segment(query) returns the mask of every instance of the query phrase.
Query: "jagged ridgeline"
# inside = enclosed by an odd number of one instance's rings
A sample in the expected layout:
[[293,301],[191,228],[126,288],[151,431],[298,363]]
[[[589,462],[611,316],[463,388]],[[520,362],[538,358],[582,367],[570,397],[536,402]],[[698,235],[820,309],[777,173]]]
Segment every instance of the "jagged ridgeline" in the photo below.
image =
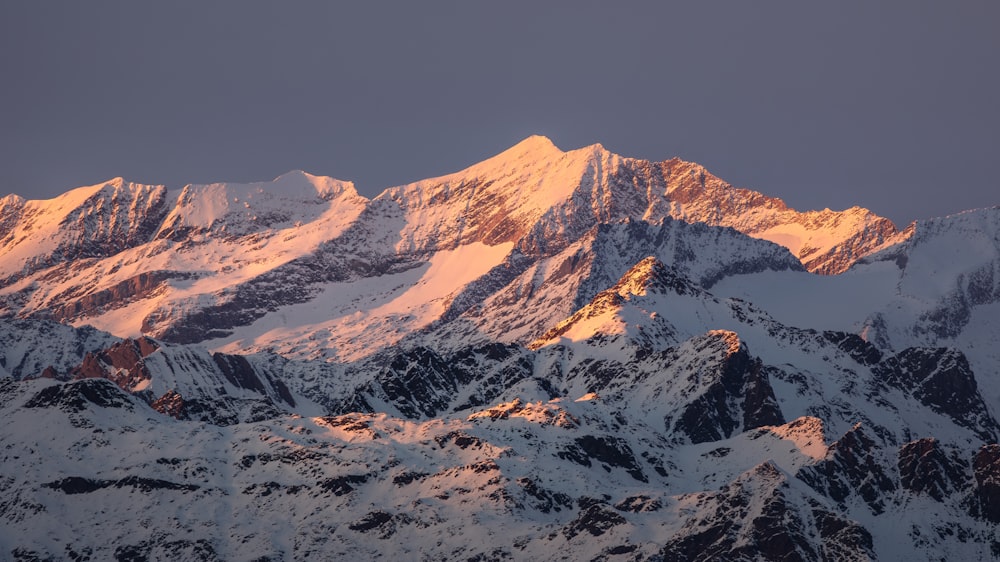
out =
[[19,560],[284,560],[360,558],[471,560],[808,560],[991,559],[1000,556],[1000,374],[1000,208],[983,209],[915,223],[904,230],[862,208],[800,212],[760,193],[731,186],[694,163],[623,158],[596,145],[564,153],[543,137],[532,137],[501,154],[457,173],[386,190],[372,200],[359,196],[350,183],[296,171],[263,183],[191,185],[176,192],[117,179],[44,201],[0,198],[0,480],[0,558]]

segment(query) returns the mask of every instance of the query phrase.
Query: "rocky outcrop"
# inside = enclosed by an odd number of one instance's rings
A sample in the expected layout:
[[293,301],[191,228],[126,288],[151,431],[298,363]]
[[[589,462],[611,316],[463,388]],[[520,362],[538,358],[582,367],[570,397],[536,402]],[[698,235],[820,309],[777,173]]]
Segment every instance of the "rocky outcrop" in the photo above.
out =
[[77,328],[47,320],[3,318],[0,322],[0,372],[19,380],[43,376],[59,380],[68,380],[70,371],[81,363],[87,354],[109,347],[120,339],[88,326]]
[[997,439],[998,425],[991,415],[979,392],[975,377],[964,354],[957,350],[946,348],[908,348],[887,359],[873,369],[881,382],[909,394],[934,411],[950,418],[958,425],[971,430],[984,442],[993,442]]
[[278,398],[289,406],[294,407],[296,403],[292,395],[285,384],[279,379],[273,379],[265,373],[258,373],[244,356],[230,355],[219,353],[213,353],[212,358],[228,382],[237,388],[254,391],[262,396],[276,394]]
[[149,338],[141,337],[136,339],[126,339],[102,351],[86,354],[81,364],[68,372],[69,378],[74,379],[104,378],[113,382],[125,391],[130,391],[142,382],[149,380],[152,376],[143,359],[159,348],[159,344]]
[[561,532],[568,540],[572,540],[578,535],[585,533],[592,537],[602,536],[614,527],[627,523],[626,519],[605,504],[594,502],[582,508],[577,517],[562,528]]
[[[626,159],[614,177],[629,178],[650,193],[663,194],[662,199],[651,198],[647,214],[659,213],[690,222],[702,222],[714,226],[728,226],[751,236],[785,244],[809,271],[822,274],[836,274],[845,271],[859,259],[899,239],[900,234],[892,222],[865,209],[856,207],[839,212],[828,209],[801,213],[789,208],[779,199],[746,189],[736,188],[711,174],[702,166],[675,158],[660,163]],[[794,243],[787,242],[788,238],[797,239]]]
[[829,342],[834,344],[856,361],[865,366],[870,366],[875,365],[882,361],[882,353],[878,347],[856,334],[832,331],[825,331],[822,336]]
[[648,482],[648,478],[643,472],[632,450],[624,440],[606,436],[585,435],[575,439],[573,443],[557,453],[558,457],[590,468],[593,462],[599,463],[605,467],[617,467],[622,468],[633,478],[642,482]]
[[993,444],[982,447],[976,454],[972,464],[975,483],[975,488],[973,494],[973,512],[991,522],[1000,524],[1000,445]]
[[685,435],[694,443],[717,441],[733,435],[737,430],[746,430],[767,425],[779,425],[784,423],[784,419],[760,360],[751,357],[747,349],[733,332],[714,332],[703,338],[702,353],[712,352],[720,354],[720,360],[710,372],[693,373],[689,376],[701,378],[703,391],[683,407],[672,429]]
[[104,289],[77,296],[75,290],[69,294],[59,295],[53,300],[62,304],[48,309],[43,315],[59,322],[71,322],[82,317],[97,316],[107,312],[125,307],[133,303],[153,296],[162,291],[169,280],[185,280],[195,278],[196,274],[185,272],[163,271],[149,271],[137,275]]
[[160,413],[179,420],[200,422],[218,426],[228,426],[240,423],[251,423],[278,418],[287,413],[279,408],[269,399],[265,397],[250,399],[233,398],[223,395],[217,398],[205,397],[186,398],[175,390],[170,390],[150,403],[150,407]]
[[[26,201],[6,197],[0,211],[0,258],[10,252],[13,257],[8,259],[9,268],[0,269],[0,287],[7,285],[11,280],[60,264],[79,260],[108,257],[150,241],[167,212],[166,189],[162,186],[151,186],[125,182],[122,178],[115,178],[103,184],[75,189],[51,201]],[[32,254],[24,249],[37,246],[42,252]]]
[[56,408],[69,413],[80,412],[95,406],[101,408],[120,408],[128,410],[133,410],[133,400],[113,383],[102,379],[86,379],[84,380],[50,386],[41,390],[25,403],[25,408]]
[[837,441],[830,445],[824,459],[813,465],[803,467],[795,476],[834,501],[842,504],[851,496],[859,496],[869,507],[874,514],[880,514],[885,510],[887,496],[896,490],[897,486],[894,479],[886,470],[886,465],[880,457],[882,449],[859,423]]
[[[691,499],[709,507],[685,522],[680,533],[663,546],[658,554],[665,560],[704,562],[715,560],[805,561],[822,559],[863,560],[874,558],[871,534],[857,523],[836,515],[815,505],[812,510],[804,509],[792,498],[794,494],[780,470],[769,462],[756,467],[719,491],[706,493]],[[820,541],[812,539],[818,534]]]
[[899,450],[898,467],[901,487],[914,493],[926,495],[940,502],[966,489],[968,484],[968,464],[954,451],[949,451],[933,438],[924,438],[903,445]]
[[[358,369],[377,373],[373,380],[362,385],[349,398],[337,401],[331,408],[334,412],[371,411],[371,403],[384,403],[394,408],[403,416],[416,419],[435,416],[447,411],[459,411],[488,404],[507,389],[532,376],[533,366],[530,358],[524,355],[522,347],[497,344],[466,348],[451,354],[440,354],[429,348],[417,347],[389,355],[382,356],[359,365]],[[459,396],[465,396],[464,400],[455,400]]]
[[[295,396],[285,383],[267,369],[254,366],[246,357],[219,353],[209,355],[205,350],[190,350],[168,346],[147,337],[121,340],[104,349],[86,353],[80,363],[61,374],[53,369],[47,371],[51,378],[71,380],[91,384],[87,381],[106,381],[152,406],[154,410],[180,420],[197,420],[219,425],[229,425],[278,417],[297,405]],[[84,392],[83,397],[92,396],[100,387],[85,387],[75,393]],[[184,388],[156,388],[165,384],[176,384],[181,373]]]

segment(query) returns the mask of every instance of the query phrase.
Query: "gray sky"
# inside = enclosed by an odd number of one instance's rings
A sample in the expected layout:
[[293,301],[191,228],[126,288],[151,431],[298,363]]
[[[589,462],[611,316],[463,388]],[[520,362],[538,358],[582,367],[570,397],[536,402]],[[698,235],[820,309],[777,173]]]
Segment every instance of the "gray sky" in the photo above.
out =
[[47,2],[11,0],[0,5],[0,191],[39,199],[120,175],[134,181],[179,187],[187,183],[267,180],[294,168],[354,181],[368,197],[387,187],[455,171],[494,154],[534,133],[547,135],[564,150],[599,142],[617,154],[658,160],[676,156],[698,162],[728,182],[780,197],[798,210],[865,206],[900,223],[1000,203],[1000,1],[801,2],[797,1],[629,2],[540,1],[302,2],[293,1]]

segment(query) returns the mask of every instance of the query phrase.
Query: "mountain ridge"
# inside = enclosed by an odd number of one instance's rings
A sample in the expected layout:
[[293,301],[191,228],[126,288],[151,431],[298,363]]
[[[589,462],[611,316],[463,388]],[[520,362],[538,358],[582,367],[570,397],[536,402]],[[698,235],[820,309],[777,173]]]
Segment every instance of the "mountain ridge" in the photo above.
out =
[[812,560],[985,559],[998,556],[1000,352],[1000,206],[917,223],[903,230],[861,208],[800,213],[761,193],[735,188],[692,162],[627,159],[594,145],[565,153],[544,137],[530,137],[509,150],[458,172],[389,189],[368,200],[349,183],[293,170],[268,183],[191,185],[175,193],[118,179],[41,203],[8,196],[0,204],[0,341],[0,521],[0,557],[19,559],[299,560],[312,558],[694,560]]
[[[794,238],[799,259],[817,271],[836,272],[887,243],[894,235],[888,224],[866,212],[797,214],[778,200],[730,186],[698,166],[675,159],[659,163],[623,158],[597,144],[564,153],[545,137],[534,136],[493,157],[458,172],[388,189],[372,199],[359,196],[351,183],[293,170],[268,183],[188,185],[171,198],[162,186],[151,187],[117,181],[72,191],[78,199],[112,190],[80,213],[63,205],[50,205],[49,214],[103,215],[77,228],[87,236],[68,239],[61,229],[46,234],[54,250],[34,251],[28,238],[0,253],[4,264],[31,263],[11,271],[0,293],[0,310],[4,315],[45,317],[78,324],[89,323],[124,336],[151,335],[184,342],[227,337],[283,308],[311,301],[335,284],[413,268],[433,260],[436,253],[478,243],[495,249],[510,243],[518,253],[486,252],[490,260],[476,267],[482,272],[518,262],[517,269],[565,250],[597,225],[626,220],[654,223],[669,218],[737,228],[751,235],[786,243]],[[834,242],[816,239],[809,231],[823,231],[831,221],[848,223]],[[21,215],[16,204],[6,214],[0,208],[0,224],[11,224],[5,238],[13,240]],[[475,295],[461,286],[442,287],[439,298],[449,299],[449,294]],[[125,238],[105,225],[136,225]],[[300,280],[286,288],[275,287],[276,278]],[[206,324],[206,314],[215,317],[210,329],[194,329],[194,323]],[[268,292],[272,302],[262,308],[254,305]],[[74,256],[94,258],[91,262],[71,261]],[[12,251],[37,253],[18,258]],[[425,328],[424,320],[407,330]],[[812,241],[823,247],[803,247]]]

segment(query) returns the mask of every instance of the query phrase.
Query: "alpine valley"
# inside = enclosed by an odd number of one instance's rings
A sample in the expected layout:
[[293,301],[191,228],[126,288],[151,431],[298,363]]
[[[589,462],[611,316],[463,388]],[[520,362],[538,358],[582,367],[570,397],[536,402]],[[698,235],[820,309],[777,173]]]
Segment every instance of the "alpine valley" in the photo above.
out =
[[464,171],[386,190],[369,200],[349,182],[294,171],[264,183],[189,185],[178,191],[115,179],[40,202],[7,195],[0,205],[0,559],[29,560],[491,560],[988,560],[1000,555],[1000,206],[917,222],[903,229],[863,208],[799,212],[773,197],[731,186],[698,165],[676,159],[654,162],[618,156],[597,145],[565,152],[538,135]]

